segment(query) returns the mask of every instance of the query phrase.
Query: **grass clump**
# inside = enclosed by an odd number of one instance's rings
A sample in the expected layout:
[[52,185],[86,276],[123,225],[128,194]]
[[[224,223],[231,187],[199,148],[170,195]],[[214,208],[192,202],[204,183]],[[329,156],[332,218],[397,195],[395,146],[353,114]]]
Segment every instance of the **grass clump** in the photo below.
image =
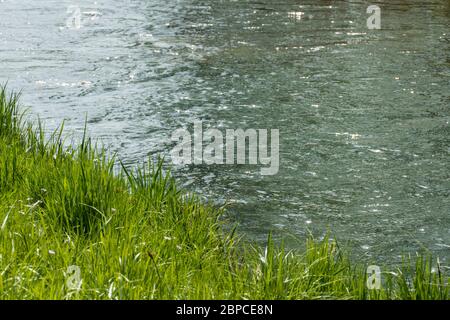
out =
[[[168,172],[164,174],[161,163],[147,164],[132,171],[123,168],[117,170],[116,159],[107,157],[105,151],[95,146],[86,136],[78,146],[65,146],[62,127],[47,138],[40,123],[35,126],[23,120],[23,115],[18,108],[18,94],[9,94],[3,86],[0,90],[0,299],[449,299],[448,278],[434,260],[417,257],[413,265],[409,260],[394,273],[383,274],[383,284],[379,290],[369,290],[366,286],[367,276],[363,265],[353,265],[335,242],[327,238],[321,241],[307,240],[303,252],[288,251],[282,246],[276,246],[269,235],[265,249],[240,241],[234,231],[225,232],[220,218],[222,211],[203,203],[196,197],[179,190]],[[80,270],[78,286],[70,286],[72,265]]]

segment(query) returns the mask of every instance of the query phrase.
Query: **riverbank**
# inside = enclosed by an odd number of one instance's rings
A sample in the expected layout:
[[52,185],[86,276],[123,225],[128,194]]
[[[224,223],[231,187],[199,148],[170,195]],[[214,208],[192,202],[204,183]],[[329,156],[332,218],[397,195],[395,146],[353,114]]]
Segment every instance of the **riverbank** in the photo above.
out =
[[236,233],[223,231],[220,211],[179,190],[169,173],[163,172],[161,164],[147,165],[132,171],[114,169],[118,159],[110,159],[86,137],[77,147],[64,147],[63,126],[49,138],[45,137],[42,125],[26,122],[19,108],[18,95],[6,93],[5,88],[0,88],[0,299],[381,299],[449,299],[448,278],[435,260],[418,257],[395,272],[381,272],[382,284],[380,290],[369,290],[367,286],[366,265],[353,265],[334,241],[305,239],[306,250],[301,254],[275,245],[268,236],[267,247],[262,248],[240,241]]

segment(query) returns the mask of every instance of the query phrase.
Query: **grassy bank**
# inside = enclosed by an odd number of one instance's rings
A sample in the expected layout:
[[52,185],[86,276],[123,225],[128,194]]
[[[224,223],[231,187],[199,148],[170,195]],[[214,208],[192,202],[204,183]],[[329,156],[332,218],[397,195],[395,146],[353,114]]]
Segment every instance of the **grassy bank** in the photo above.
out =
[[[367,290],[365,266],[352,264],[333,241],[326,240],[318,242],[305,238],[305,249],[302,254],[274,246],[269,236],[267,247],[261,248],[239,241],[235,233],[224,232],[219,218],[222,212],[201,202],[194,196],[189,196],[179,190],[170,175],[163,173],[160,164],[143,166],[132,171],[114,170],[117,159],[109,159],[86,138],[76,147],[64,147],[62,129],[46,138],[40,125],[25,122],[18,108],[18,96],[7,92],[1,87],[0,92],[0,299],[263,299],[445,299],[449,297],[448,280],[434,260],[419,257],[395,271],[382,273],[382,288],[378,290]],[[69,266],[79,266],[81,284],[76,279]]]

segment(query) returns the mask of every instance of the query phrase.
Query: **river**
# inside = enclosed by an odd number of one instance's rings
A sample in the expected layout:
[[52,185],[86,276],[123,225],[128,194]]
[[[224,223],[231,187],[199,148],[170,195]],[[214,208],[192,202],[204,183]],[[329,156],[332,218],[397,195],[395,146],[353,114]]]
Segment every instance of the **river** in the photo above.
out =
[[8,82],[9,89],[22,90],[22,103],[45,122],[50,131],[64,120],[67,132],[76,136],[82,132],[86,116],[90,135],[104,143],[128,165],[136,165],[155,155],[167,156],[173,145],[171,134],[177,129],[197,121],[219,130],[243,128],[280,129],[280,166],[277,175],[263,177],[256,165],[199,165],[175,166],[174,171],[181,185],[218,205],[227,205],[229,218],[239,224],[239,233],[262,244],[271,230],[277,238],[286,238],[290,246],[296,246],[309,232],[320,238],[328,231],[362,258],[383,263],[398,261],[401,255],[426,248],[446,262],[450,257],[450,4],[448,0],[419,1],[376,1],[381,9],[381,29],[369,30],[366,23],[368,2],[360,1],[287,0],[273,1],[188,0],[168,1],[145,0],[51,1],[0,0],[0,83]]

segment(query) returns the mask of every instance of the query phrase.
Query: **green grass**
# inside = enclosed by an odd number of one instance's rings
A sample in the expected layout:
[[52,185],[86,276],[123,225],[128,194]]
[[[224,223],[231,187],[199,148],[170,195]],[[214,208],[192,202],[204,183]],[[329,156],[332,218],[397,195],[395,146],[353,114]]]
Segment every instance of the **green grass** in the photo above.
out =
[[[352,263],[335,242],[327,238],[322,241],[305,238],[305,248],[298,251],[286,251],[282,245],[276,246],[269,235],[266,247],[259,247],[240,240],[235,232],[223,227],[222,211],[199,201],[197,197],[178,189],[170,174],[163,172],[161,162],[143,166],[131,171],[117,165],[117,159],[106,156],[105,150],[97,148],[86,136],[77,147],[65,147],[61,128],[47,139],[40,123],[33,125],[26,121],[18,107],[18,94],[9,94],[3,86],[0,90],[0,299],[449,299],[448,278],[435,260],[419,256],[396,270],[382,274],[383,284],[381,290],[368,290],[366,284],[366,266]],[[82,283],[78,289],[68,287],[67,282],[73,276],[67,268],[72,265],[79,266]]]

